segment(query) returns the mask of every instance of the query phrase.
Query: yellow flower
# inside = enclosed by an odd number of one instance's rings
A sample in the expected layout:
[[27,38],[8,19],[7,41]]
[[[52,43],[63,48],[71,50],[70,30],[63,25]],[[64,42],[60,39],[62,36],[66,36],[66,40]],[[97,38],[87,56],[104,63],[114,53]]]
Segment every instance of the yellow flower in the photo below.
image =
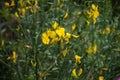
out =
[[23,7],[25,6],[25,2],[22,0],[20,0],[20,6]]
[[24,16],[26,11],[25,8],[22,8],[21,11],[22,15]]
[[15,15],[18,19],[19,17],[18,12],[15,12]]
[[99,80],[104,80],[104,77],[103,76],[99,76]]
[[32,59],[31,61],[31,65],[34,67],[36,67],[36,63],[37,64],[34,60],[34,63]]
[[91,7],[92,9],[91,8],[88,12],[87,10],[88,18],[93,18],[93,22],[95,25],[96,21],[96,20],[99,15],[98,6],[97,6],[93,4],[92,5]]
[[10,6],[15,6],[15,1],[13,0],[12,1]]
[[76,78],[78,77],[76,71],[76,69],[73,69],[72,71],[72,75],[75,79]]
[[2,46],[4,46],[5,42],[2,38],[1,45]]
[[4,5],[7,7],[9,7],[11,5],[7,2],[6,1]]
[[58,4],[60,4],[60,0],[56,0],[58,1]]
[[45,44],[49,44],[50,42],[50,40],[46,32],[42,33],[42,42]]
[[16,53],[17,52],[13,51],[13,62],[16,63],[17,57]]
[[47,31],[47,35],[51,38],[53,39],[54,38],[57,36],[55,31],[51,31],[50,29],[48,30]]
[[56,29],[58,26],[58,24],[55,20],[52,25],[53,29]]
[[66,44],[69,43],[69,39],[71,38],[71,34],[70,33],[66,33],[65,37],[66,43]]
[[71,29],[73,32],[76,28],[76,24],[73,24],[71,28],[73,29]]
[[94,44],[93,47],[93,52],[96,53],[98,48],[96,44]]
[[60,27],[58,28],[57,28],[55,32],[56,32],[57,35],[61,38],[63,38],[65,35],[65,28]]
[[78,35],[76,35],[72,34],[72,37],[77,38],[80,36]]
[[82,74],[83,70],[84,69],[80,68],[78,73],[78,77],[79,76]]
[[62,51],[63,58],[64,57],[65,57],[67,53],[68,49],[66,47],[66,49]]
[[58,42],[60,39],[57,37],[56,37],[52,39],[50,43],[52,44]]
[[98,10],[98,6],[97,6],[93,4],[91,6],[94,11]]
[[64,19],[66,19],[68,16],[68,10],[67,10],[63,18]]
[[91,54],[92,54],[93,51],[90,46],[86,51],[86,53]]
[[105,29],[105,33],[110,33],[110,27],[106,27]]
[[81,63],[80,59],[82,58],[78,55],[75,55],[76,64],[80,64]]
[[9,56],[8,55],[7,60],[10,60],[12,58]]
[[87,20],[86,22],[88,27],[89,25],[90,27],[90,21]]

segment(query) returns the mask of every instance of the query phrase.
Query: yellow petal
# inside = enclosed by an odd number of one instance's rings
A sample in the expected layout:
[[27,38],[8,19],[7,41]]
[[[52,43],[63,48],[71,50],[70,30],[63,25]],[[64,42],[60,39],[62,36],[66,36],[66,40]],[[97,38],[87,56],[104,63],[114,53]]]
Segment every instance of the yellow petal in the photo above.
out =
[[84,69],[80,68],[78,73],[78,77],[79,76],[82,74],[83,70]]
[[99,80],[104,80],[104,77],[103,76],[99,76]]
[[64,19],[66,19],[68,16],[68,10],[67,10],[63,18]]
[[1,45],[2,46],[4,46],[5,42],[2,38]]
[[78,77],[76,73],[76,69],[73,69],[72,71],[72,75],[75,79],[76,78]]
[[76,35],[72,34],[72,37],[77,38],[80,36],[78,35]]
[[11,5],[7,2],[4,3],[6,7],[9,7]]
[[73,24],[72,26],[72,30],[73,32],[76,28],[76,24]]
[[17,57],[16,53],[17,52],[13,51],[13,62],[16,63]]

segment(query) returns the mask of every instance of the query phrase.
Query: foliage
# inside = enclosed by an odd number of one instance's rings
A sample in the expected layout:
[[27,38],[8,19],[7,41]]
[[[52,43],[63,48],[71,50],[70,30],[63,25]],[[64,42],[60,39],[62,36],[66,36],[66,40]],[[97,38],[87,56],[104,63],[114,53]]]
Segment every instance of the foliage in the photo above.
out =
[[[112,10],[110,0],[81,0],[83,1],[75,0],[17,0],[11,0],[7,2],[2,1],[4,5],[0,11],[0,18],[2,19],[0,25],[0,35],[1,33],[0,39],[1,43],[0,48],[0,62],[1,66],[0,75],[1,73],[0,79],[5,80],[63,80],[114,80],[120,76],[120,65],[119,61],[120,57],[120,35],[119,20],[119,16],[112,17]],[[108,10],[110,11],[105,11]]]

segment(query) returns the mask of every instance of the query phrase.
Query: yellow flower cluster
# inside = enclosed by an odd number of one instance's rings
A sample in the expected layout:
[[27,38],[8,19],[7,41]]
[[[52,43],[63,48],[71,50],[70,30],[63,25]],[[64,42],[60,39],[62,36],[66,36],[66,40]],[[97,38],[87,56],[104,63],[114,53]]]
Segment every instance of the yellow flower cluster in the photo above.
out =
[[[77,68],[74,68],[72,71],[72,76],[75,78],[77,78],[82,74],[83,70],[82,68],[79,68],[78,72],[77,70],[76,72]],[[81,56],[77,55],[75,55],[75,65],[78,66],[76,65],[81,63],[80,58],[81,60]]]
[[7,7],[11,7],[15,6],[15,2],[16,1],[12,0],[11,3],[7,2],[5,2],[5,6]]
[[93,4],[92,4],[91,8],[88,12],[87,10],[88,18],[92,18],[93,20],[94,25],[96,22],[96,20],[99,15],[98,6],[97,6]]
[[[20,16],[18,15],[20,15],[24,16],[28,10],[29,11],[32,13],[36,13],[37,12],[39,7],[38,6],[38,0],[20,0],[18,5],[19,5],[21,6],[16,9],[19,10],[15,12],[15,16],[18,17]],[[10,7],[11,6],[15,6],[15,1],[13,0],[11,2],[11,4],[7,2],[5,2],[5,6]]]
[[97,44],[93,44],[95,45],[89,47],[86,51],[86,53],[90,54],[95,53],[97,52],[98,48]]
[[16,64],[17,60],[17,55],[15,51],[13,51],[13,53],[11,54],[13,54],[11,58],[11,56],[7,57],[7,61],[8,60],[12,59],[14,61],[12,62]]
[[78,72],[77,72],[75,67],[72,71],[72,75],[74,78],[78,78],[82,73],[83,72],[82,68],[79,68]]
[[51,44],[55,43],[59,41],[63,42],[65,40],[67,45],[68,42],[69,44],[69,38],[70,40],[71,36],[75,38],[78,38],[79,36],[73,34],[67,33],[65,32],[65,28],[64,28],[60,26],[59,25],[55,20],[52,25],[52,29],[48,29],[48,30],[42,33],[42,42],[45,44]]

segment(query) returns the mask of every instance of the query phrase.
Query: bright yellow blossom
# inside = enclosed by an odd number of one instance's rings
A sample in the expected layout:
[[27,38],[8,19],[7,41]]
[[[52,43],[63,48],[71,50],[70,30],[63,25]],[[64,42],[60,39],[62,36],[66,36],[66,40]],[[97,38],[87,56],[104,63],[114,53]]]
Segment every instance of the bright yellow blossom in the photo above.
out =
[[50,42],[50,40],[46,32],[42,33],[42,42],[45,44],[49,44]]
[[13,51],[13,61],[15,64],[17,60],[17,56],[15,51]]
[[81,63],[80,59],[82,58],[78,55],[75,55],[76,64],[80,64]]
[[56,29],[58,26],[58,24],[55,20],[52,25],[53,29]]
[[104,77],[103,76],[99,76],[99,80],[104,80]]
[[64,19],[66,19],[68,16],[68,10],[67,10],[63,18]]
[[78,35],[76,35],[72,34],[72,37],[77,38],[80,36]]
[[67,53],[68,49],[66,47],[66,49],[62,51],[63,58],[64,57],[65,57]]
[[82,74],[83,70],[81,67],[78,72],[78,76],[80,76]]
[[96,44],[94,44],[93,47],[93,52],[96,53],[98,48]]
[[71,38],[71,34],[70,33],[66,33],[64,40],[65,39],[66,40],[66,44],[69,43],[69,39]]
[[18,12],[15,12],[15,15],[18,19],[19,17]]
[[73,32],[76,28],[76,24],[73,24],[71,28],[71,29]]
[[78,78],[77,77],[76,69],[73,69],[72,71],[72,75],[74,78]]
[[65,35],[65,28],[61,27],[58,27],[55,32],[56,32],[57,35],[61,38],[63,38]]
[[11,5],[9,6],[15,6],[15,1],[13,0],[11,1]]
[[5,2],[5,6],[8,7],[11,5],[7,2]]

